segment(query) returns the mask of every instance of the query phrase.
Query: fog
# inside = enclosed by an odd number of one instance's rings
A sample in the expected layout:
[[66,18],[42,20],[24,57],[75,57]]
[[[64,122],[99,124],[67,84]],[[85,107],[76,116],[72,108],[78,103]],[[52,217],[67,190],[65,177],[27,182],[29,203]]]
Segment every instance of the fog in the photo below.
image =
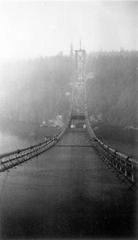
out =
[[69,58],[58,56],[57,57],[45,58],[40,58],[35,60],[25,61],[21,61],[13,63],[9,63],[5,64],[1,70],[1,75],[0,73],[1,81],[1,92],[0,97],[1,115],[18,120],[22,121],[41,122],[48,119],[52,117],[56,117],[56,115],[62,113],[60,107],[62,99],[65,105],[69,103],[68,97],[65,97],[66,90],[69,88],[69,84],[71,73],[71,69],[70,62]]
[[137,64],[138,60],[137,43],[137,18],[138,4],[135,2],[108,2],[102,1],[97,3],[95,2],[49,2],[45,1],[41,2],[23,2],[19,3],[15,2],[0,2],[0,108],[0,127],[2,131],[7,131],[7,128],[13,132],[15,131],[15,125],[20,122],[23,127],[22,134],[28,134],[24,129],[29,127],[24,124],[35,124],[35,130],[44,122],[55,119],[57,115],[62,115],[65,122],[70,107],[71,95],[70,96],[73,67],[70,51],[70,44],[72,43],[73,50],[78,49],[80,39],[87,52],[86,74],[92,73],[94,78],[87,80],[87,92],[89,113],[91,118],[104,123],[131,129],[137,129],[138,125],[137,116]]
[[[40,123],[49,119],[54,118],[59,114],[64,115],[69,111],[70,97],[66,95],[66,92],[71,92],[70,84],[72,80],[73,67],[70,56],[65,56],[59,54],[58,56],[52,57],[39,58],[34,60],[19,61],[12,63],[8,63],[1,67],[0,74],[0,90],[1,92],[0,97],[1,117],[4,117],[20,121],[35,122]],[[89,54],[86,67],[87,74],[93,71],[94,78],[87,81],[88,91],[88,101],[91,114],[96,115],[102,114],[102,120],[126,127],[130,126],[137,127],[137,66],[138,55],[137,52],[131,52],[123,51],[121,52],[113,52],[109,53],[105,52]]]
[[62,50],[67,55],[71,41],[76,49],[77,47],[81,38],[83,45],[88,52],[93,51],[98,51],[101,49],[109,51],[114,50],[118,50],[121,48],[132,50],[133,49],[138,49],[138,46],[136,40],[138,37],[137,25],[138,19],[138,3],[134,1],[60,1],[17,1],[1,1],[0,6],[0,61],[10,59],[33,58],[43,56],[55,55]]

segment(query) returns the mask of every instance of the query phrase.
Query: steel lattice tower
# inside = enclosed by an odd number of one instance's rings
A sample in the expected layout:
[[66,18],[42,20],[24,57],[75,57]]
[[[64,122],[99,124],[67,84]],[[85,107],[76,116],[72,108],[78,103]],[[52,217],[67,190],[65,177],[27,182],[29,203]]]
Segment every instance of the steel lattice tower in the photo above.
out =
[[79,50],[75,50],[75,70],[72,85],[72,113],[71,117],[72,121],[74,119],[79,121],[80,120],[84,120],[85,118],[84,110],[85,100],[85,69],[86,57],[86,53],[84,49],[81,49],[81,45]]

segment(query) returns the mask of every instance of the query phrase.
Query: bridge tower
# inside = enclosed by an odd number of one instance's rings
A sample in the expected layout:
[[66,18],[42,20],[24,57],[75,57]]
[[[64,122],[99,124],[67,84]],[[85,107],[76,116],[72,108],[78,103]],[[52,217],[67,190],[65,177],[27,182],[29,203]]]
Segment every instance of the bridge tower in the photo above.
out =
[[74,58],[75,69],[72,84],[72,106],[71,121],[71,125],[70,123],[71,128],[76,127],[85,127],[85,68],[86,58],[86,54],[85,50],[81,48],[81,44],[79,50],[75,50],[75,60]]

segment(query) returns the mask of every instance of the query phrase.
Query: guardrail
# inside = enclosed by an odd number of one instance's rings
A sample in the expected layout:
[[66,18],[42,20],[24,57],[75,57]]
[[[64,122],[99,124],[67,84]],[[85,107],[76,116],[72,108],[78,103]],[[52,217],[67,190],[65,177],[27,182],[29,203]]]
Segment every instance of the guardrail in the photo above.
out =
[[47,150],[55,144],[56,140],[55,136],[54,138],[47,140],[36,145],[31,146],[26,148],[17,150],[13,152],[7,153],[0,156],[0,172],[2,172],[9,169],[14,167],[39,155]]
[[15,150],[17,151],[10,152],[0,155],[0,172],[3,172],[18,165],[35,157],[36,157],[46,151],[53,146],[61,139],[65,132],[69,124],[70,120],[70,117],[67,123],[63,129],[62,129],[60,133],[56,134],[52,139],[48,138],[44,141],[34,145],[30,146],[26,148]]
[[97,146],[94,146],[98,149],[97,150],[101,152],[105,161],[107,161],[108,164],[115,169],[128,180],[132,183],[136,183],[138,170],[138,162],[134,159],[124,154],[119,152],[115,149],[112,148],[105,144],[99,139],[97,137],[93,139],[95,140],[93,141],[97,142],[100,147],[101,148],[97,148]]
[[99,139],[96,136],[94,132],[91,127],[88,117],[88,113],[86,109],[85,112],[87,130],[91,140],[96,143],[94,145],[99,154],[102,155],[103,159],[120,174],[124,176],[128,181],[134,184],[137,180],[138,168],[138,162],[134,159],[124,154],[119,152],[115,149],[112,148],[105,144]]

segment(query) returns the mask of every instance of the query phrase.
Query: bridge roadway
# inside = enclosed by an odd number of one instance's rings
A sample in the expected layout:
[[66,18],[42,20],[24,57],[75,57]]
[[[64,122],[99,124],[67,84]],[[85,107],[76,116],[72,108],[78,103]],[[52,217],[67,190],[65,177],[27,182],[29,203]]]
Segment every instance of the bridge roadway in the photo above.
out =
[[19,238],[47,238],[52,237],[77,238],[81,237],[85,238],[94,237],[122,237],[135,236],[136,210],[135,194],[131,191],[126,183],[122,183],[113,171],[107,167],[103,161],[99,158],[95,151],[91,146],[86,131],[70,131],[64,135],[63,139],[58,142],[57,145],[38,157],[31,160],[7,172],[1,173],[0,178],[1,204],[0,225],[1,239]]

